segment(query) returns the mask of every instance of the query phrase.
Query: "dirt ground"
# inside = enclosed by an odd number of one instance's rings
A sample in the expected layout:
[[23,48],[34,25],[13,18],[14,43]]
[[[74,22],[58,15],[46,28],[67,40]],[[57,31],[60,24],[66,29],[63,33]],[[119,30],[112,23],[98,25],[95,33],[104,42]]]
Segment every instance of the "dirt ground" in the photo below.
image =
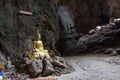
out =
[[115,56],[99,55],[80,55],[78,56],[74,56],[64,57],[67,61],[71,63],[75,70],[73,73],[71,73],[64,75],[60,76],[61,80],[120,80],[120,56]]

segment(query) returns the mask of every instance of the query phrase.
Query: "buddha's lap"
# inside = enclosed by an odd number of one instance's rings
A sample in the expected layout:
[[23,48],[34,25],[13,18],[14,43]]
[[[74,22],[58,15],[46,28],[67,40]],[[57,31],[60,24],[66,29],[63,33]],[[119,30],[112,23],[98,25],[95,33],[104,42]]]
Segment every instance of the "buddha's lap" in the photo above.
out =
[[36,52],[34,53],[35,55],[33,56],[38,57],[42,57],[40,58],[48,57],[49,58],[50,57],[48,53],[42,52]]

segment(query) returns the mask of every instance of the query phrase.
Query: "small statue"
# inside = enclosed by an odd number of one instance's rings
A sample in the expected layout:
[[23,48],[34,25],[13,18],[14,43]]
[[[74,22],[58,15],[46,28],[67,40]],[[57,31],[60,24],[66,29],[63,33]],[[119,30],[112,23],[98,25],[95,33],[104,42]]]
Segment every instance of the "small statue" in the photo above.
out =
[[12,63],[9,56],[7,58],[6,71],[15,71],[15,67]]
[[39,32],[38,30],[36,37],[36,39],[33,43],[33,48],[32,52],[28,51],[27,54],[28,57],[30,57],[28,58],[32,60],[36,58],[42,58],[40,59],[46,58],[44,57],[50,58],[48,51],[49,50],[45,50],[43,47],[43,44],[41,40],[41,34],[40,36]]

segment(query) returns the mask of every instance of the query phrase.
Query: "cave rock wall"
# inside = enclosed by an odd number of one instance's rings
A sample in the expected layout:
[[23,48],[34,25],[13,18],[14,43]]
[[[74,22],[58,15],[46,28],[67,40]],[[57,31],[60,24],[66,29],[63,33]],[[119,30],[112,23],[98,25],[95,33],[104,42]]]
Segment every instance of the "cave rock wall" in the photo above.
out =
[[[55,6],[56,6],[54,1],[50,0],[0,0],[0,50],[6,54],[12,57],[19,57],[23,55],[26,51],[31,49],[32,47],[32,40],[35,39],[35,36],[38,28],[40,32],[42,37],[42,40],[45,46],[44,47],[49,50],[55,50],[55,46],[54,46],[59,36],[59,28],[57,19],[56,10]],[[28,15],[24,15],[19,14],[19,10],[27,11],[32,12],[32,16]]]

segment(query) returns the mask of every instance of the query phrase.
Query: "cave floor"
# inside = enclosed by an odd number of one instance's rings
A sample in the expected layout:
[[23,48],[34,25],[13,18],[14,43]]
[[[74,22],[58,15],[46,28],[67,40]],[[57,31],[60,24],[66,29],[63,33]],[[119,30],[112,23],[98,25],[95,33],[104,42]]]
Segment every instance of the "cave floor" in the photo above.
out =
[[71,63],[75,70],[73,73],[66,74],[59,77],[63,80],[120,80],[120,56],[114,56],[100,55],[96,54],[92,55],[88,54],[90,55],[84,55],[74,56],[64,57],[65,59],[66,60]]

